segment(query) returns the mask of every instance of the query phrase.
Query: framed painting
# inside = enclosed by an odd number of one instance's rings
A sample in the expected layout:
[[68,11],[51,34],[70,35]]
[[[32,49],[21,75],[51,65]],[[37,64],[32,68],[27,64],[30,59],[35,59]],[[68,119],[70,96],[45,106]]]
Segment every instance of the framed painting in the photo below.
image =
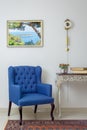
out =
[[41,20],[15,20],[17,21],[13,20],[8,20],[7,23],[7,46],[10,47],[42,47],[43,45],[43,21]]

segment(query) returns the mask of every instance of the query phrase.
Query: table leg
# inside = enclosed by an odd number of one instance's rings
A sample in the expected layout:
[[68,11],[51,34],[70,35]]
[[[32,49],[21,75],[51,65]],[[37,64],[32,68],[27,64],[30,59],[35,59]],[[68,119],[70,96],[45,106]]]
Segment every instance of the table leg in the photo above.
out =
[[58,80],[57,88],[58,86],[58,116],[60,119],[61,115],[61,93],[60,88],[61,84]]

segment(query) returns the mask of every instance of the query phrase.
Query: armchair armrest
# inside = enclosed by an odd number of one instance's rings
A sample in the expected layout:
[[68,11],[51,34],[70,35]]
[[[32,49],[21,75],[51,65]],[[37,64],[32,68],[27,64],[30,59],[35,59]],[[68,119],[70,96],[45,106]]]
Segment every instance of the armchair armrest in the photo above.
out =
[[20,99],[22,94],[21,93],[21,86],[19,85],[12,84],[11,86],[10,84],[9,91],[9,97],[10,101],[14,101],[12,102],[17,103],[19,99]]
[[51,84],[39,83],[41,84],[37,84],[37,92],[43,94],[44,94],[51,97],[52,95],[52,85]]

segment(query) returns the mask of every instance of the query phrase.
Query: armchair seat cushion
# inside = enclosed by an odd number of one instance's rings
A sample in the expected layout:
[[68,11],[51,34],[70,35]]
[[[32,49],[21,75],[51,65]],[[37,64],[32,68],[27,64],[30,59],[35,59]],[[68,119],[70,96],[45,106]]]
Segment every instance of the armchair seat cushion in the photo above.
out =
[[53,103],[54,102],[54,98],[41,94],[37,93],[28,93],[30,94],[26,94],[18,101],[18,105],[21,106],[35,105],[42,104],[46,104]]

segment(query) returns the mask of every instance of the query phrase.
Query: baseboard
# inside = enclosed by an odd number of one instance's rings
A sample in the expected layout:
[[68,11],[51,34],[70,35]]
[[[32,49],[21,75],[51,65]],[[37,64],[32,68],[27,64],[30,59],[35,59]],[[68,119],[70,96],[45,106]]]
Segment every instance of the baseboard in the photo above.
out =
[[[51,106],[47,104],[48,105],[38,105],[37,112],[50,112],[51,108]],[[29,112],[27,111],[32,112],[34,111],[34,106],[25,106],[27,107],[23,107],[23,111],[25,112]],[[8,108],[0,108],[0,112],[2,113],[3,112],[8,113]],[[11,110],[14,114],[15,111],[17,114],[18,110],[18,107],[12,107]],[[56,107],[54,111],[55,113],[56,111]]]
[[[87,108],[61,108],[61,112],[63,113],[64,111],[64,113],[73,112],[78,112],[76,113],[80,112],[84,112],[85,113],[86,112],[87,114]],[[38,106],[37,112],[46,113],[50,112],[50,110],[51,110],[49,106],[44,106],[40,105],[42,106]],[[30,112],[28,113],[33,113],[34,111],[34,107],[32,106],[28,106],[30,107],[23,107],[23,112],[25,113]],[[0,108],[0,113],[8,113],[8,108]],[[12,113],[18,113],[19,111],[18,112],[18,107],[13,107],[11,110]],[[57,113],[58,115],[58,112],[56,108],[55,107],[54,113]]]
[[74,112],[78,111],[78,112],[82,111],[87,112],[87,108],[85,107],[76,108],[72,107],[74,108],[68,107],[70,108],[61,108],[62,113],[64,111],[65,112],[74,111],[72,112],[76,111]]

